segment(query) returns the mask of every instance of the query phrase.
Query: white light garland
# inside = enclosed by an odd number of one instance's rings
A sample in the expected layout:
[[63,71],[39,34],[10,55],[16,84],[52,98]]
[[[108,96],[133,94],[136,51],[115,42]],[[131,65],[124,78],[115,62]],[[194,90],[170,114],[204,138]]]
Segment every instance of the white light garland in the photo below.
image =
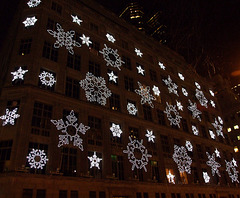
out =
[[186,89],[184,88],[182,88],[182,91],[183,95],[187,97],[188,95],[188,93]]
[[202,114],[200,110],[197,109],[197,104],[196,103],[192,103],[192,102],[190,99],[188,100],[190,105],[187,107],[192,113],[192,115],[193,119],[197,118],[200,122],[201,120],[200,114],[201,115]]
[[138,56],[142,57],[143,53],[140,51],[140,49],[135,48],[135,52],[137,55]]
[[71,15],[73,21],[72,22],[79,24],[77,25],[81,25],[81,23],[84,22],[80,19],[79,19],[77,15],[75,16]]
[[192,131],[194,135],[199,135],[199,131],[196,126],[192,125]]
[[199,89],[201,89],[201,87],[198,82],[195,82],[195,86]]
[[177,95],[178,96],[179,96],[177,90],[178,87],[176,83],[175,85],[174,81],[173,83],[171,78],[168,74],[168,78],[166,79],[162,79],[164,83],[168,86],[169,93],[173,93]]
[[25,21],[23,21],[23,24],[26,26],[24,27],[34,26],[37,20],[35,16],[31,17],[27,17]]
[[137,114],[137,110],[136,106],[132,103],[128,102],[127,107],[127,109],[130,115],[136,115]]
[[154,142],[155,136],[154,134],[153,136],[153,132],[154,131],[150,130],[145,131],[148,132],[144,135],[148,138],[148,142],[152,142],[150,141]]
[[178,73],[179,78],[180,78],[183,82],[185,78],[184,77],[182,73]]
[[13,77],[12,81],[14,81],[18,79],[24,80],[24,76],[27,71],[28,73],[28,70],[23,70],[20,66],[19,69],[16,71],[10,73],[14,76]]
[[3,120],[2,125],[3,126],[7,125],[8,123],[12,125],[15,125],[15,119],[19,118],[20,116],[21,115],[17,114],[18,108],[16,108],[11,111],[7,108],[6,111],[5,115],[0,116],[0,119]]
[[216,138],[216,136],[213,131],[214,130],[209,129],[209,133],[211,138],[214,139]]
[[187,150],[192,152],[193,150],[193,146],[190,141],[187,140],[185,144],[185,146],[187,149]]
[[[180,116],[178,111],[176,110],[176,106],[174,105],[169,105],[167,101],[166,104],[167,105],[165,110],[164,113],[166,113],[167,117],[170,122],[170,125],[175,125],[179,127],[180,129],[180,125],[181,119],[182,117]],[[172,112],[175,115],[173,116],[172,117]]]
[[[223,127],[219,122],[219,120],[218,120],[215,118],[214,124],[213,122],[212,124],[216,131],[217,136],[223,136],[221,137],[225,138],[223,134],[223,130],[222,132],[223,128]],[[220,118],[221,123],[223,123],[222,119],[219,117],[218,119]]]
[[208,102],[208,101],[204,95],[203,92],[197,89],[196,90],[196,94],[195,95],[197,99],[198,99],[200,104],[205,107],[208,108],[207,104]]
[[122,133],[123,133],[120,127],[120,125],[112,123],[112,127],[111,125],[110,129],[112,133],[113,137],[119,137],[120,138]]
[[208,152],[206,152],[207,158],[208,156],[208,162],[207,160],[206,164],[211,167],[212,175],[214,176],[216,174],[220,177],[221,177],[220,173],[218,169],[219,168],[222,166],[217,162],[216,162],[215,158],[215,154],[214,152],[211,156]]
[[30,8],[33,7],[37,7],[41,2],[41,0],[29,0],[27,3],[27,4]]
[[53,74],[45,71],[42,71],[39,76],[41,83],[44,85],[51,87],[55,84],[56,81]]
[[160,91],[158,87],[154,85],[153,86],[152,90],[154,93],[154,95],[159,96],[160,95]]
[[212,100],[210,100],[210,103],[213,108],[217,107],[216,106],[214,101]]
[[226,164],[226,172],[228,172],[228,174],[232,181],[232,183],[234,182],[238,182],[239,184],[238,177],[238,172],[236,168],[237,167],[238,167],[234,158],[233,160],[229,162],[225,160]]
[[205,183],[209,183],[210,179],[210,178],[207,172],[203,172],[203,176],[204,180]]
[[95,150],[93,156],[89,157],[88,155],[88,159],[90,160],[90,168],[97,167],[99,170],[100,168],[99,164],[100,166],[100,161],[102,161],[102,159],[97,157]]
[[43,168],[46,164],[48,160],[46,155],[44,151],[45,150],[33,149],[32,150],[26,158],[28,159],[28,162],[31,168],[39,169],[43,169]]
[[108,40],[109,41],[113,43],[116,41],[114,37],[112,36],[114,35],[112,35],[108,33],[107,32],[106,36]]

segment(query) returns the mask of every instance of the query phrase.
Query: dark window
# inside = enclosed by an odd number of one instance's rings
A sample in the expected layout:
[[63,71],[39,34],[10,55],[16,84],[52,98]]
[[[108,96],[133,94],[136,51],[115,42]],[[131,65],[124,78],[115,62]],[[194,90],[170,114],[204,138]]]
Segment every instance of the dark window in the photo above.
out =
[[6,160],[10,160],[11,155],[11,151],[13,142],[12,140],[8,140],[4,141],[0,141],[0,172],[3,172],[5,167],[3,166],[5,166],[5,162]]
[[160,135],[161,143],[164,156],[164,157],[168,157],[171,158],[170,151],[171,153],[170,149],[169,140],[168,141],[168,136]]
[[44,189],[37,189],[37,191],[36,198],[45,198],[46,196],[46,190]]
[[54,91],[56,80],[56,74],[53,72],[48,71],[44,69],[40,69],[40,73],[39,78],[38,86],[44,89],[51,90],[49,91]]
[[[139,180],[139,181],[143,181],[143,169],[134,169],[133,172],[133,178]],[[140,151],[136,150],[135,151],[140,153]]]
[[101,119],[97,118],[98,117],[88,116],[88,125],[90,128],[90,129],[88,133],[88,144],[94,145],[95,143],[97,146],[101,146],[102,144],[102,136],[101,123]]
[[155,198],[160,198],[160,194],[159,193],[155,193]]
[[199,178],[197,168],[196,167],[192,167],[193,177],[193,181],[194,183],[198,183],[199,182]]
[[142,198],[141,192],[137,192],[136,194],[136,198]]
[[188,124],[186,119],[182,119],[182,123],[183,131],[188,132],[189,132]]
[[90,23],[90,30],[96,33],[98,33],[98,26],[96,24],[92,23]]
[[99,198],[106,198],[106,193],[104,191],[100,191],[99,194]]
[[144,198],[148,198],[148,193],[146,192],[144,192],[143,195]]
[[47,28],[46,26],[47,30],[51,30],[55,31],[56,29],[56,24],[58,23],[53,20],[49,18],[48,19],[47,24]]
[[99,52],[100,48],[100,46],[99,42],[95,41],[93,41],[91,40],[92,43],[89,44],[89,48],[92,49],[93,49],[98,52]]
[[101,129],[101,119],[97,118],[98,117],[88,116],[88,126],[92,129]]
[[129,136],[133,139],[138,139],[138,129],[137,128],[129,127]]
[[201,160],[205,159],[204,158],[204,154],[202,148],[203,147],[199,144],[196,144],[197,152],[198,158]]
[[78,99],[79,99],[80,91],[79,81],[71,78],[67,77],[66,82],[65,95],[71,97]]
[[78,191],[77,191],[73,190],[75,191],[71,191],[70,198],[78,198]]
[[128,44],[127,42],[122,40],[122,48],[126,49],[127,51],[129,49]]
[[176,198],[176,197],[175,193],[171,193],[171,198]]
[[161,193],[161,198],[166,198],[166,194],[165,193]]
[[59,198],[67,198],[67,190],[59,190]]
[[134,83],[133,78],[126,76],[124,76],[125,89],[129,91],[134,92]]
[[122,60],[124,63],[123,62],[123,67],[127,68],[127,69],[131,70],[131,59],[125,56],[122,56]]
[[158,80],[157,79],[157,75],[156,71],[150,69],[149,71],[150,73],[150,79],[153,81],[157,82]]
[[204,111],[204,116],[206,120],[206,121],[210,122],[210,120],[209,115],[207,111]]
[[156,181],[154,180],[159,181],[160,180],[159,176],[159,172],[158,163],[157,161],[151,161],[151,170],[152,180]]
[[111,154],[112,164],[112,171],[113,177],[115,177],[119,179],[120,180],[124,180],[124,173],[123,158],[122,156],[112,155]]
[[31,49],[32,39],[22,39],[20,43],[19,54],[20,55],[24,55],[29,54]]
[[67,63],[67,67],[72,68],[72,69],[80,71],[81,67],[81,56],[76,54],[72,55],[69,53],[68,52]]
[[51,9],[55,11],[59,14],[61,14],[62,10],[62,6],[55,2],[52,2],[52,6]]
[[89,194],[89,198],[96,198],[96,191],[90,191]]
[[61,167],[60,169],[63,174],[69,176],[76,176],[77,162],[77,149],[73,148],[62,147],[61,152]]
[[[90,169],[91,164],[89,159],[88,161],[88,170],[91,176],[95,178],[101,178],[102,176],[102,162],[101,160],[99,164],[100,170],[98,167],[94,166],[91,168]],[[98,158],[102,159],[102,153],[89,151],[88,154],[89,157],[92,157],[94,154],[95,152],[95,154]]]
[[206,133],[206,128],[203,126],[201,126],[201,129],[202,135],[204,138],[208,138],[207,131]]
[[173,138],[174,145],[176,145],[180,146],[180,139],[176,138]]
[[89,61],[89,72],[98,77],[99,77],[101,73],[100,70],[100,64],[96,63],[92,61]]
[[110,105],[110,109],[117,111],[120,111],[121,109],[120,100],[120,96],[116,94],[112,93],[112,94],[109,99]]
[[76,42],[81,43],[82,43],[82,39],[79,37],[82,37],[82,34],[78,32],[75,32],[74,39]]
[[33,189],[23,189],[22,198],[32,198],[33,196]]
[[143,107],[144,119],[150,121],[152,121],[152,116],[151,107],[144,104]]
[[37,102],[34,103],[34,104],[32,120],[32,126],[31,133],[38,135],[47,136],[49,136],[51,127],[51,120],[50,122],[52,115],[52,106],[43,103]]
[[157,111],[158,123],[161,125],[166,125],[165,116],[163,111],[158,109]]
[[49,42],[44,41],[43,51],[42,53],[42,57],[44,57],[53,61],[57,62],[58,60],[58,49],[54,47],[54,45],[49,43]]

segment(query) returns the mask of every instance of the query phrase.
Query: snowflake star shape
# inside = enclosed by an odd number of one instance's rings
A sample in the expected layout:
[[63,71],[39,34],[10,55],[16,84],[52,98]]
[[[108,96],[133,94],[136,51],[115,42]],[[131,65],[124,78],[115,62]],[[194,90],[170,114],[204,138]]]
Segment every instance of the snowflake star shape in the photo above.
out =
[[145,71],[141,66],[140,64],[138,67],[136,67],[138,71],[138,74],[140,74],[144,76],[144,73]]
[[178,73],[179,78],[180,78],[183,82],[185,78],[184,77],[182,73]]
[[192,131],[194,135],[199,135],[199,132],[196,126],[192,125]]
[[79,19],[77,15],[75,16],[71,15],[71,16],[73,20],[72,22],[77,23],[79,25],[81,25],[81,22],[84,22],[80,19]]
[[179,96],[177,90],[178,87],[177,84],[173,83],[171,78],[168,74],[168,79],[163,79],[163,81],[168,87],[169,93],[173,93],[177,95],[178,96]]
[[109,41],[113,43],[116,41],[114,37],[112,36],[114,35],[112,35],[108,33],[107,32],[106,36],[108,40]]
[[210,100],[210,103],[213,108],[217,107],[216,106],[214,101],[212,100]]
[[110,129],[112,133],[113,137],[119,137],[119,139],[122,133],[122,129],[121,131],[120,125],[119,125],[112,123],[112,127],[111,125]]
[[51,87],[55,84],[56,81],[52,73],[46,72],[47,71],[43,71],[39,76],[41,83],[44,85]]
[[166,69],[166,68],[163,63],[160,62],[158,63],[160,68],[164,70]]
[[212,124],[216,131],[218,137],[219,136],[221,135],[224,139],[225,138],[222,131],[223,130],[223,126],[219,123],[217,119],[215,117],[215,122],[213,123]]
[[178,110],[179,110],[183,111],[183,107],[181,103],[181,102],[176,100]]
[[109,65],[115,68],[119,68],[117,69],[121,70],[120,68],[124,62],[124,61],[121,60],[121,58],[117,52],[117,48],[116,50],[114,50],[111,48],[107,47],[106,43],[105,45],[104,43],[105,49],[104,47],[101,52],[100,50],[99,52],[104,55],[103,56],[104,60],[107,62],[107,66],[109,66]]
[[[136,169],[134,168],[140,169],[144,168],[145,172],[147,172],[147,170],[145,166],[147,165],[149,160],[147,159],[150,157],[152,157],[152,155],[148,154],[148,153],[147,149],[143,145],[143,140],[139,141],[135,139],[136,140],[132,140],[130,136],[129,139],[130,141],[127,146],[127,150],[123,150],[123,153],[127,153],[128,155],[129,162],[132,163],[132,170]],[[141,155],[141,159],[137,159],[134,153],[135,149],[136,150],[140,151]]]
[[27,3],[28,6],[31,7],[37,7],[41,2],[41,0],[29,0]]
[[144,87],[140,82],[138,82],[139,90],[136,89],[135,92],[142,97],[141,100],[141,104],[145,104],[147,102],[153,109],[154,107],[154,106],[152,102],[152,100],[156,100],[156,98],[152,95],[150,93],[150,87],[148,86]]
[[27,17],[25,21],[23,21],[23,24],[26,26],[24,27],[34,26],[35,22],[36,24],[37,18],[36,20],[35,16],[31,17]]
[[188,96],[188,93],[186,89],[184,88],[182,88],[182,92],[184,96]]
[[188,156],[186,148],[182,146],[180,147],[176,145],[174,145],[174,152],[173,157],[172,157],[175,162],[177,165],[180,172],[185,172],[189,174],[191,174],[191,169],[192,159]]
[[153,132],[154,131],[150,130],[145,131],[148,132],[144,135],[148,138],[148,142],[152,141],[153,142],[154,142],[155,136],[154,137]]
[[[226,163],[226,172],[228,172],[229,177],[232,179],[232,184],[233,182],[238,182],[239,183],[239,181],[238,181],[238,171],[236,170],[237,164],[235,163],[236,161],[233,159],[232,161],[229,162],[225,160]],[[233,160],[235,161],[234,163]]]
[[153,91],[155,95],[159,96],[160,95],[160,91],[158,87],[154,85],[153,86],[152,91]]
[[96,102],[102,105],[106,105],[106,99],[112,95],[111,91],[106,87],[106,83],[103,77],[97,77],[92,74],[93,73],[88,72],[85,79],[79,82],[81,87],[85,90],[85,94],[88,101],[92,102]]
[[203,176],[204,180],[205,183],[209,183],[210,179],[210,178],[207,172],[203,172]]
[[100,163],[100,162],[102,159],[97,157],[95,150],[93,156],[87,158],[90,160],[90,168],[94,167],[98,167],[96,168],[100,169],[100,165],[99,167]]
[[214,98],[215,95],[213,91],[211,90],[209,90],[209,91],[212,97],[213,96]]
[[218,115],[218,120],[221,125],[223,125],[223,121],[221,117],[219,116]]
[[220,173],[218,169],[218,168],[222,166],[217,162],[215,160],[215,154],[214,152],[211,156],[208,152],[206,152],[207,158],[208,156],[208,162],[207,160],[206,164],[211,167],[212,175],[214,176],[216,174],[220,177],[221,177]]
[[18,108],[16,108],[11,111],[10,112],[8,108],[7,107],[5,115],[0,116],[0,120],[1,119],[3,120],[2,125],[3,126],[7,125],[8,123],[12,125],[16,124],[15,123],[15,119],[19,118],[21,116],[15,112],[19,111],[18,110]]
[[185,146],[187,149],[187,150],[192,152],[193,151],[193,147],[190,141],[186,141]]
[[[64,145],[68,145],[70,141],[73,141],[73,146],[77,146],[79,149],[83,151],[83,144],[82,146],[83,141],[80,137],[80,133],[84,135],[90,128],[89,126],[84,126],[82,123],[78,124],[77,122],[78,120],[76,116],[75,115],[73,110],[72,109],[70,113],[67,117],[66,115],[66,119],[65,123],[62,119],[58,120],[51,120],[52,123],[56,126],[57,130],[62,130],[60,131],[64,134],[63,135],[59,135],[59,140],[58,147],[60,147]],[[73,132],[73,135],[72,135],[68,132]]]
[[196,94],[195,95],[196,97],[199,101],[201,105],[207,108],[209,107],[207,105],[208,101],[204,95],[203,92],[197,89],[196,90]]
[[215,152],[216,156],[217,157],[221,158],[220,153],[217,148],[216,148],[214,152]]
[[48,160],[46,155],[44,151],[45,150],[33,149],[32,150],[26,158],[28,159],[28,162],[31,168],[39,169],[43,169],[43,168],[46,164]]
[[195,82],[195,86],[199,89],[201,89],[201,85],[200,87],[199,83]]
[[137,55],[138,56],[142,57],[143,53],[140,51],[140,49],[135,48],[135,52]]
[[[167,117],[170,122],[170,125],[175,125],[179,127],[180,129],[180,125],[181,119],[182,117],[180,116],[178,111],[176,110],[176,106],[174,105],[169,105],[167,101],[166,104],[167,105],[165,110],[164,113],[166,113]],[[174,115],[174,116],[172,115],[173,113]]]
[[110,72],[112,73],[107,73],[109,77],[109,81],[113,81],[113,82],[117,83],[117,78],[119,77],[115,75],[113,71]]
[[74,40],[73,41],[74,34],[75,36],[75,31],[71,30],[71,31],[64,32],[64,30],[61,26],[61,25],[57,23],[57,25],[56,23],[57,31],[49,30],[46,31],[55,38],[57,39],[55,43],[54,42],[54,47],[57,48],[64,46],[65,46],[69,53],[74,54],[73,47],[73,46],[80,47],[81,47],[81,44]]
[[170,170],[168,174],[167,173],[168,182],[171,183],[175,184],[175,175],[171,174]]
[[186,107],[192,112],[192,115],[193,119],[197,118],[200,122],[201,120],[200,114],[202,114],[200,110],[197,109],[197,104],[196,103],[192,103],[190,99],[188,100],[190,105],[191,106]]
[[24,75],[27,71],[28,73],[28,70],[23,70],[20,66],[19,69],[16,71],[10,73],[14,76],[13,77],[12,81],[14,81],[18,79],[24,80]]
[[136,106],[132,103],[128,102],[127,107],[127,109],[130,115],[136,115],[137,111],[137,110]]
[[92,41],[90,41],[90,37],[86,37],[83,33],[82,36],[83,37],[80,37],[82,41],[82,44],[85,44],[89,47],[90,44],[92,44]]
[[212,130],[209,130],[209,133],[212,139],[215,139],[216,136]]

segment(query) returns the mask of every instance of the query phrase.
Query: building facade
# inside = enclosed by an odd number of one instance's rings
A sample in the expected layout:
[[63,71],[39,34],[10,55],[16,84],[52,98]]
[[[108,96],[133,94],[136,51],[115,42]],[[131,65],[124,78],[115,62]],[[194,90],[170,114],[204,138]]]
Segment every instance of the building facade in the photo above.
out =
[[88,197],[93,198],[130,198],[134,197],[193,198],[239,197],[237,163],[234,159],[233,149],[223,122],[219,104],[215,96],[213,83],[202,78],[177,54],[136,29],[105,9],[94,1],[76,0],[64,1],[60,0],[48,1],[20,1],[5,44],[1,66],[1,90],[0,111],[1,115],[0,140],[0,197],[31,198],[50,198],[54,197],[65,198]]

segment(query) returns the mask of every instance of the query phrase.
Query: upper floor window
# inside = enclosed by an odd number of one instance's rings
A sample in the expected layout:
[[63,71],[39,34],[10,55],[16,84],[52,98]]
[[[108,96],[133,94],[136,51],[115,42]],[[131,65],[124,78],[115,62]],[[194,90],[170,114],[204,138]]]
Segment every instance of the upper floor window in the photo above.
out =
[[90,23],[90,30],[96,33],[98,33],[98,29],[99,29],[97,25],[93,23]]
[[151,110],[152,108],[151,107],[144,104],[143,107],[144,119],[150,121],[152,121],[152,114]]
[[125,89],[129,91],[134,92],[134,83],[133,78],[126,76],[124,76],[124,79]]
[[158,82],[157,77],[156,71],[150,69],[149,71],[150,73],[150,79],[153,81]]
[[120,95],[112,93],[112,94],[109,99],[110,105],[110,109],[114,110],[119,111],[121,110],[120,99]]
[[99,65],[98,63],[91,61],[89,61],[89,72],[98,77],[100,77],[101,73],[100,63]]
[[24,55],[29,54],[31,49],[32,39],[22,39],[20,43],[19,51],[19,55]]
[[78,99],[79,99],[80,94],[80,90],[79,81],[71,78],[69,77],[67,77],[66,82],[65,95],[71,97]]
[[52,4],[51,9],[55,11],[59,14],[63,13],[62,12],[62,6],[57,3],[53,1]]
[[81,67],[81,56],[76,54],[72,55],[73,54],[68,53],[67,62],[67,67],[80,71]]
[[123,62],[123,67],[127,68],[127,69],[131,70],[131,59],[129,57],[123,56],[122,55],[122,60],[124,63]]
[[44,57],[53,61],[57,62],[58,60],[58,49],[54,47],[54,45],[49,43],[49,42],[44,41],[43,51],[42,53],[42,57]]

